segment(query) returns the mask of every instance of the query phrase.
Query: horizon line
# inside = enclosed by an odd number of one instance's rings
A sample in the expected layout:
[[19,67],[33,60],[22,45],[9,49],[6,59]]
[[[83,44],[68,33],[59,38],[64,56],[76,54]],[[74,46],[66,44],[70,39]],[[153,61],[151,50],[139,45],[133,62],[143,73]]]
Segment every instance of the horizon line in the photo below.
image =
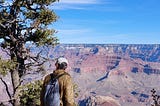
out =
[[160,45],[160,44],[154,44],[150,43],[150,44],[149,43],[145,44],[141,43],[143,44],[138,43],[140,44],[136,43],[135,44],[133,43],[134,44],[128,43],[129,44],[125,43],[60,43],[56,45],[58,45]]

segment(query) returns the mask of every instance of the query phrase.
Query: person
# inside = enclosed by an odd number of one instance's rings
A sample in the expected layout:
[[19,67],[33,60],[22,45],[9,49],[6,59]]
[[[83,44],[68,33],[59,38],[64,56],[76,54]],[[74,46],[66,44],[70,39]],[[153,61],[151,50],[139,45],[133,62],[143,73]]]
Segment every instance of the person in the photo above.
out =
[[[61,75],[62,75],[62,76],[58,78],[59,87],[60,101],[60,106],[75,106],[74,97],[73,85],[71,76],[70,75],[70,74],[65,71],[68,65],[68,61],[67,59],[63,57],[59,57],[56,61],[55,66],[56,66],[56,70],[54,71],[53,72],[53,76],[55,77]],[[42,88],[42,89],[40,97],[40,102],[41,102],[40,106],[45,106],[44,101],[45,90],[45,86],[48,84],[51,79],[51,78],[50,74],[46,76],[43,83]]]

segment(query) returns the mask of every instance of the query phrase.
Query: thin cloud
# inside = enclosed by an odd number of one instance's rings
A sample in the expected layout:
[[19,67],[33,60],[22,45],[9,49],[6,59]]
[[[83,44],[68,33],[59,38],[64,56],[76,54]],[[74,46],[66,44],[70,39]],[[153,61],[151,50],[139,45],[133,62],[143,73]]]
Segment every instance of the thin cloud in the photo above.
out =
[[57,10],[63,10],[70,9],[79,10],[83,10],[85,8],[80,6],[75,5],[61,4],[56,4],[55,6],[54,4],[54,9]]
[[97,0],[60,0],[60,1],[53,4],[54,9],[60,10],[69,9],[73,9],[77,10],[88,9],[88,5],[94,5],[97,4],[95,5],[100,4],[98,5],[106,3],[110,3],[110,1],[106,0],[107,1]]
[[60,3],[67,4],[94,4],[101,3],[99,1],[101,0],[60,0],[59,4]]

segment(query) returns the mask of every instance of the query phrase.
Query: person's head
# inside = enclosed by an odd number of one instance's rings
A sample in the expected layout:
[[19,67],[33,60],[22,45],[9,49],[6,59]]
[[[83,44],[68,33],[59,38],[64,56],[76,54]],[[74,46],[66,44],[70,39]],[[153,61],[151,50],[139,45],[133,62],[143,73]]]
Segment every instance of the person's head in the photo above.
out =
[[65,70],[67,68],[68,64],[68,60],[67,59],[63,57],[59,57],[59,59],[58,57],[55,64],[56,68],[57,69],[61,69]]

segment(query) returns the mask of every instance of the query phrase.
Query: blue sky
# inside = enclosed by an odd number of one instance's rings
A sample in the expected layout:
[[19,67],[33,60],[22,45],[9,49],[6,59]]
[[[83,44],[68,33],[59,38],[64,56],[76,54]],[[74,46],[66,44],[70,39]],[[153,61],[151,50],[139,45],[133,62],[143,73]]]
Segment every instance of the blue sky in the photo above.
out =
[[55,35],[59,38],[61,44],[62,43],[83,43],[110,44],[160,44],[160,0],[59,0],[61,1],[53,5],[53,7],[56,13],[60,18],[59,19],[56,23],[54,23],[52,27],[58,31],[59,32]]

